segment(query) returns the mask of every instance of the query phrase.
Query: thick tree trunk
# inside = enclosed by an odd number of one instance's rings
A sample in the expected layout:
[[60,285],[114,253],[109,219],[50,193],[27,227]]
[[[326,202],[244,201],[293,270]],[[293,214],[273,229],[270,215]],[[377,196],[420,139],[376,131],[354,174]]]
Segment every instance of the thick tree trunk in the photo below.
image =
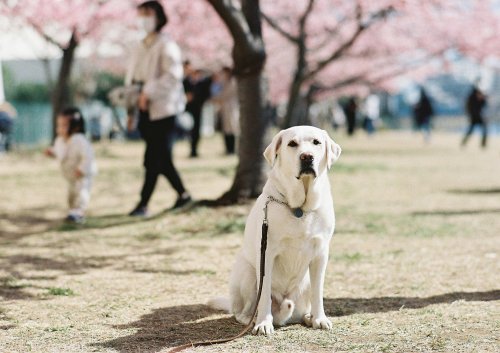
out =
[[303,124],[304,104],[304,98],[301,92],[302,81],[295,76],[293,81],[290,87],[288,100],[285,114],[284,119],[282,124],[282,128],[287,128],[298,125]]
[[264,93],[263,86],[263,79],[261,71],[254,74],[240,77],[237,78],[238,84],[241,120],[240,123],[241,127],[241,131],[238,154],[239,158],[239,163],[236,170],[236,174],[230,190],[220,197],[218,201],[219,204],[232,204],[250,198],[255,198],[261,193],[265,180],[265,161],[262,154],[266,146],[267,138],[266,134],[269,118],[263,114]]
[[282,127],[284,128],[288,128],[292,126],[304,124],[307,119],[307,111],[304,113],[304,106],[306,105],[304,97],[301,91],[302,85],[304,84],[307,68],[305,39],[305,35],[303,34],[298,38],[297,47],[297,68],[290,86],[287,107]]
[[52,103],[53,139],[56,135],[56,122],[57,116],[64,106],[70,102],[69,85],[74,60],[74,56],[78,43],[75,32],[73,32],[67,47],[63,49],[63,54],[59,71],[57,82],[52,93]]

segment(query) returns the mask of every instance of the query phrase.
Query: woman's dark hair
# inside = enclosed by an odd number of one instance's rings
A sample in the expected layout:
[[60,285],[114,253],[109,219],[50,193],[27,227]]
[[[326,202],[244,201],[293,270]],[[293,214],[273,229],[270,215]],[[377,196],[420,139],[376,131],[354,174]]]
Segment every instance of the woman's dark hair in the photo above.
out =
[[69,119],[68,132],[68,136],[76,133],[85,133],[85,122],[83,116],[79,108],[73,107],[67,107],[59,114]]
[[156,32],[160,32],[163,27],[167,24],[168,20],[168,18],[166,14],[162,5],[158,1],[152,0],[151,1],[147,1],[142,3],[137,6],[137,9],[150,9],[154,11],[155,12],[156,22],[156,26],[155,30]]

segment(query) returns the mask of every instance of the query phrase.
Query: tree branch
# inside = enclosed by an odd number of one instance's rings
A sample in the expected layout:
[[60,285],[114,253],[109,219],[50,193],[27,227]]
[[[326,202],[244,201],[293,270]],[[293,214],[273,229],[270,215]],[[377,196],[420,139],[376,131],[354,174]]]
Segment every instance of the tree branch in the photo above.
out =
[[356,12],[355,16],[356,18],[357,26],[355,30],[349,38],[334,51],[331,55],[324,59],[318,62],[315,68],[310,71],[306,76],[306,79],[310,79],[316,75],[321,71],[327,67],[330,63],[336,60],[341,57],[344,53],[354,45],[359,38],[361,34],[379,20],[385,18],[394,11],[392,6],[382,9],[371,15],[367,20],[363,21],[362,16],[362,10],[360,4],[356,8]]
[[54,38],[49,35],[37,24],[30,20],[31,19],[25,18],[26,22],[41,36],[48,42],[56,46],[63,51],[64,48],[65,47]]
[[303,14],[302,15],[299,20],[299,27],[301,35],[304,34],[305,34],[305,29],[308,18],[312,11],[314,6],[315,0],[309,0],[308,4]]
[[376,76],[372,78],[369,77],[371,72],[377,71],[378,73],[385,66],[393,65],[389,63],[382,64],[372,70],[357,74],[329,86],[319,85],[321,92],[328,91],[333,91],[354,84],[364,84],[370,86],[376,86],[389,78],[393,78],[419,67],[422,64],[439,55],[443,54],[444,49],[440,49],[415,61],[402,66],[403,67],[397,67],[390,71]]
[[265,22],[273,29],[285,38],[291,42],[295,44],[299,42],[299,38],[285,31],[275,20],[268,16],[263,12],[261,10],[261,15]]
[[324,28],[325,36],[325,37],[320,43],[315,46],[311,48],[309,48],[309,51],[314,52],[319,50],[330,43],[331,42],[337,37],[340,32],[341,26],[350,18],[346,16],[342,17],[335,26],[335,27],[328,28]]
[[264,45],[261,34],[260,11],[259,0],[242,0],[242,9],[236,8],[231,0],[207,0],[218,14],[226,25],[234,41],[233,55],[235,74],[240,75],[250,74],[261,70],[264,64],[266,55]]
[[237,41],[245,41],[252,37],[248,24],[242,12],[235,7],[230,0],[207,0],[212,6],[221,18],[228,28],[233,38]]

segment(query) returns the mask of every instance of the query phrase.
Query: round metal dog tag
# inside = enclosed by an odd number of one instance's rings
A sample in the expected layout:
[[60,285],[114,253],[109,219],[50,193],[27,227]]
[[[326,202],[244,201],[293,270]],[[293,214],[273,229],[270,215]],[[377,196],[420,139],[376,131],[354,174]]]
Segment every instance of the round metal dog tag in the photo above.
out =
[[300,208],[295,208],[293,211],[293,215],[294,213],[295,217],[300,218],[303,216],[303,210]]

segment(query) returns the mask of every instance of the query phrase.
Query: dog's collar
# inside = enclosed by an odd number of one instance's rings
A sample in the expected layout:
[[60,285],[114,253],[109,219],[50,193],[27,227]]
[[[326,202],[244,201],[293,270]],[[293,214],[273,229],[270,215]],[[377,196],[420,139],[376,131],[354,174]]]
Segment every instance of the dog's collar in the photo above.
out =
[[[269,195],[265,204],[264,212],[265,214],[264,218],[264,222],[267,223],[267,208],[269,203],[271,202],[275,202],[286,206],[291,210],[293,215],[297,218],[301,218],[304,214],[304,212],[301,207],[295,208],[291,208],[287,202],[285,201],[280,200],[270,195]],[[281,193],[280,194],[283,196]]]

